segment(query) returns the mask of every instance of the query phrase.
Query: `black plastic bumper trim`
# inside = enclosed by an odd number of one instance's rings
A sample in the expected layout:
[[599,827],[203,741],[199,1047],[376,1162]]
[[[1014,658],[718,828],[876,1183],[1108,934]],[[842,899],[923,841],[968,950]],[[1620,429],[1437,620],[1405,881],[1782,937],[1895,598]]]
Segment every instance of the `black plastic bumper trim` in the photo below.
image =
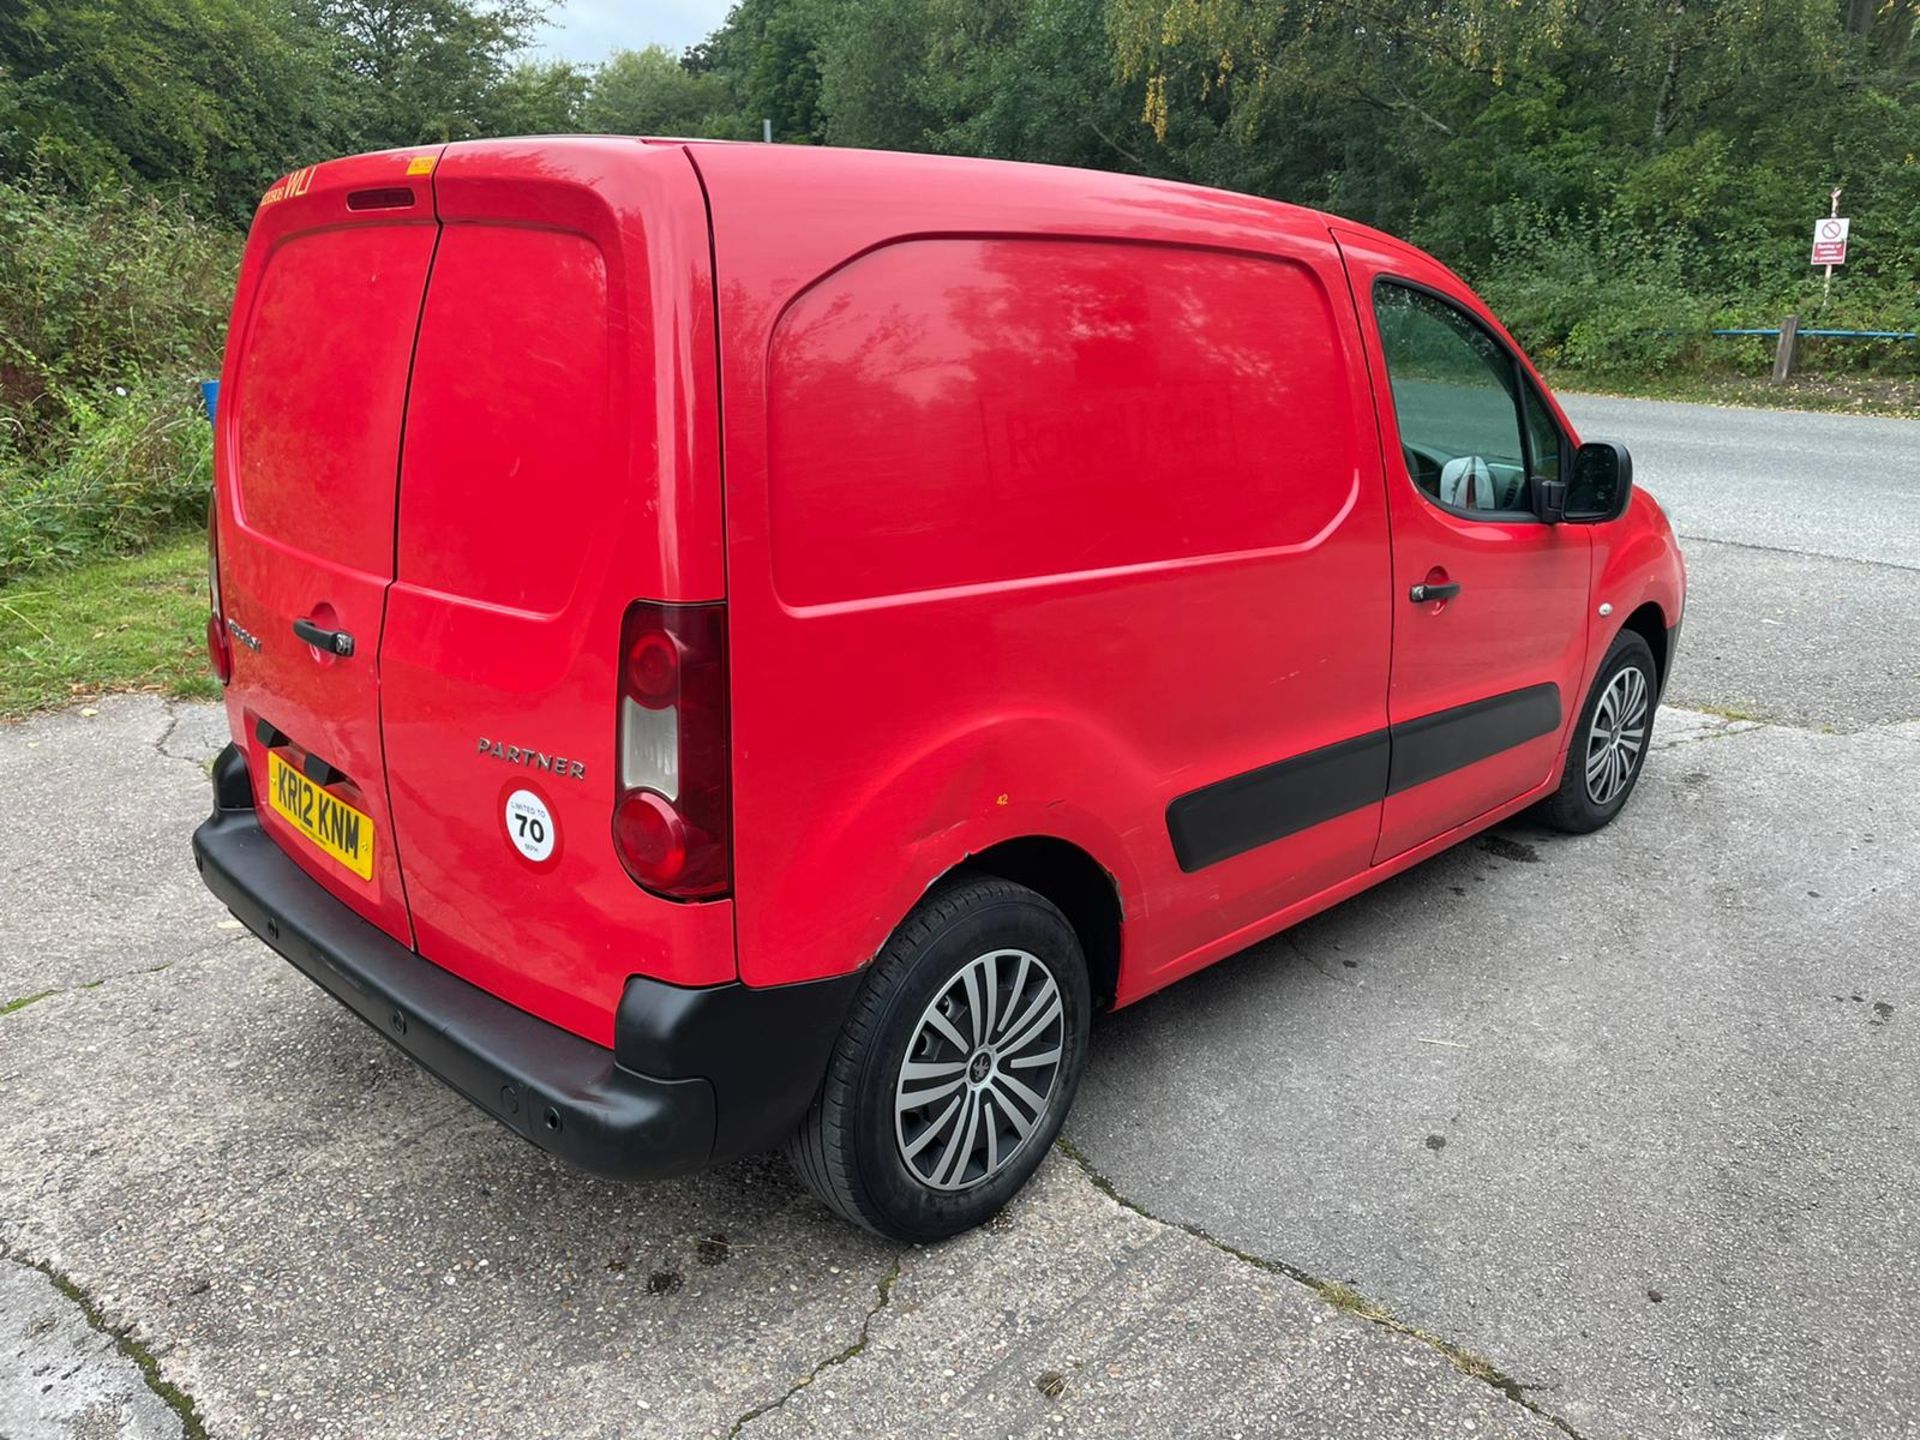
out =
[[[615,1179],[655,1178],[695,1170],[710,1162],[717,1128],[714,1086],[698,1074],[664,1078],[634,1071],[605,1049],[526,1013],[430,963],[356,914],[301,870],[258,825],[242,753],[229,745],[214,764],[215,812],[194,834],[193,850],[204,881],[246,927],[435,1076],[533,1144],[592,1173]],[[750,1048],[756,1037],[740,1034],[734,1043]],[[805,1081],[810,1097],[817,1074]]]
[[616,1018],[615,1058],[624,1065],[644,1065],[649,1073],[672,1077],[697,1074],[713,1085],[717,1118],[713,1157],[715,1163],[778,1146],[796,1129],[818,1089],[864,971],[826,979],[758,988],[737,984],[688,989],[638,975],[629,979]]

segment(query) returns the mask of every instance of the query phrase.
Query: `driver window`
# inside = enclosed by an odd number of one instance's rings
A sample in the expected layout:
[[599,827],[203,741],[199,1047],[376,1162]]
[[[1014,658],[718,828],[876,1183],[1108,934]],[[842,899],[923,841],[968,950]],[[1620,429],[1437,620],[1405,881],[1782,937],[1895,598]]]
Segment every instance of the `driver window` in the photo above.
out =
[[1529,507],[1525,453],[1515,389],[1516,367],[1504,347],[1459,309],[1428,293],[1383,282],[1375,287],[1375,311],[1409,476],[1431,497],[1454,510],[1525,511]]

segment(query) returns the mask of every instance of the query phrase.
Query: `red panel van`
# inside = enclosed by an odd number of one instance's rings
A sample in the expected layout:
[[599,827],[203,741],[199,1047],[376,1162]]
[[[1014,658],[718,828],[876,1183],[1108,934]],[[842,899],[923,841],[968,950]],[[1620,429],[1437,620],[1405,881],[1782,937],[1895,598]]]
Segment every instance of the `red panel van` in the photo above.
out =
[[1138,178],[1003,163],[788,147],[555,138],[450,145],[325,162],[276,184],[255,216],[236,296],[218,414],[209,641],[232,727],[194,850],[207,884],[250,929],[445,1082],[540,1147],[604,1176],[659,1177],[784,1144],[811,1189],[845,1217],[889,1234],[928,1239],[980,1222],[1025,1182],[1059,1129],[1086,1060],[1090,1014],[1140,998],[1531,805],[1561,829],[1589,831],[1617,815],[1637,780],[1680,628],[1685,580],[1672,532],[1616,444],[1581,443],[1542,381],[1476,296],[1441,264],[1384,234],[1284,204]]

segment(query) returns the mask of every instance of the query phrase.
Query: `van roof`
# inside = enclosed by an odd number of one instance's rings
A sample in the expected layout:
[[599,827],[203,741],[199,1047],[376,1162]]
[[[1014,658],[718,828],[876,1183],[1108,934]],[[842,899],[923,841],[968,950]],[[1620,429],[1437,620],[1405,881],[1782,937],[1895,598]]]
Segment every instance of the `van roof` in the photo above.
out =
[[[1068,219],[1075,214],[1086,228],[1114,232],[1115,221],[1130,216],[1163,239],[1178,231],[1186,241],[1232,247],[1261,230],[1318,231],[1330,225],[1385,247],[1434,259],[1400,237],[1316,208],[1171,179],[1032,162],[949,155],[663,135],[549,134],[453,143],[449,151],[525,149],[549,142],[573,151],[604,149],[610,161],[638,146],[681,150],[691,158],[713,201],[715,183],[738,179],[749,183],[728,198],[751,198],[748,208],[760,215],[783,210],[790,216],[832,199],[865,206],[879,201],[898,217],[917,216],[946,225],[965,219],[952,233],[1078,229]],[[716,212],[715,224],[724,227],[727,218]]]
[[995,209],[998,189],[1012,183],[1022,187],[1012,200],[1023,198],[1030,187],[1066,196],[1130,198],[1136,202],[1224,203],[1239,211],[1252,206],[1293,215],[1322,214],[1307,207],[1170,179],[1025,161],[827,146],[766,144],[762,142],[671,137],[635,137],[645,144],[677,145],[700,151],[719,150],[762,157],[798,182],[813,182],[825,174],[836,173],[865,180],[884,178],[932,191],[966,192],[976,202]]

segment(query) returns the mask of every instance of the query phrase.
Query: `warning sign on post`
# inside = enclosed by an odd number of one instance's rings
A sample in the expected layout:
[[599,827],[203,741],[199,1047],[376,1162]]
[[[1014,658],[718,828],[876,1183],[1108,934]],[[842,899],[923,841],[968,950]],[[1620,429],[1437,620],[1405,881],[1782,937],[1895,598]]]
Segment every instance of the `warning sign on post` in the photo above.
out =
[[1831,265],[1844,264],[1846,260],[1850,222],[1847,217],[1833,216],[1816,221],[1810,263],[1817,265]]

